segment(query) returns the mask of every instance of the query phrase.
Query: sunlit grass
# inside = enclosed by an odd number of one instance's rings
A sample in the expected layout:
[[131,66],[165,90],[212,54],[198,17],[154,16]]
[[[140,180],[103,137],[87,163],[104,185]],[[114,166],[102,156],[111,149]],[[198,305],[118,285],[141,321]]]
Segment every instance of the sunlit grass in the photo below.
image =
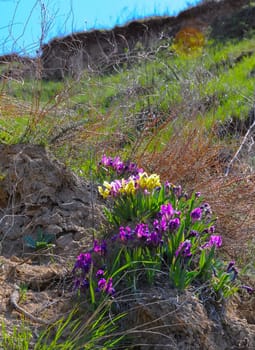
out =
[[[81,118],[97,123],[100,117],[105,124],[105,119],[110,120],[110,129],[104,124],[104,133],[118,130],[125,133],[137,133],[136,128],[143,128],[149,113],[164,113],[166,116],[173,112],[179,114],[178,117],[193,118],[197,116],[209,129],[216,120],[223,120],[234,114],[243,117],[248,111],[250,107],[246,100],[252,100],[254,80],[251,72],[255,64],[255,56],[250,53],[255,49],[254,40],[250,39],[244,39],[238,43],[230,42],[225,45],[209,42],[204,48],[200,55],[188,57],[176,55],[169,47],[150,56],[139,60],[128,68],[124,65],[117,70],[103,74],[84,73],[83,77],[77,82],[72,82],[69,78],[64,82],[41,81],[36,83],[28,79],[23,82],[10,81],[3,88],[7,94],[30,105],[33,114],[35,100],[38,96],[40,105],[36,108],[43,108],[51,114],[54,107],[70,109],[70,116],[74,114]],[[211,101],[201,116],[199,111],[194,111],[203,105],[205,98]],[[68,97],[60,95],[66,88]],[[241,55],[243,55],[239,62],[234,62]],[[190,116],[186,110],[191,109]],[[11,142],[10,136],[7,141]]]

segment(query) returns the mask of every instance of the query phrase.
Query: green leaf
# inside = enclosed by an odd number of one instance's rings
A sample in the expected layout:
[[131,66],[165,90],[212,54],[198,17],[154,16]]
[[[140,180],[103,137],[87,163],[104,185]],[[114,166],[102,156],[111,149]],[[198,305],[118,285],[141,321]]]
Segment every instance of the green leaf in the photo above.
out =
[[35,249],[36,247],[36,241],[30,236],[25,236],[24,239],[25,242],[28,247],[33,248]]
[[204,248],[201,252],[199,263],[199,267],[201,271],[204,267],[206,260],[206,256]]

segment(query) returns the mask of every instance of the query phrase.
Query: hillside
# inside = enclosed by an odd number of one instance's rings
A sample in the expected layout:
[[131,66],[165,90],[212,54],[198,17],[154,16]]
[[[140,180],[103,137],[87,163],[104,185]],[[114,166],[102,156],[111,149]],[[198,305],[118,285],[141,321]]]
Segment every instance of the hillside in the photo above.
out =
[[[187,10],[174,17],[153,18],[132,22],[108,31],[91,31],[54,39],[43,46],[37,59],[12,54],[0,58],[1,91],[0,96],[0,280],[2,334],[0,338],[0,347],[5,350],[46,349],[209,349],[223,350],[236,349],[252,350],[255,346],[254,290],[255,286],[254,130],[255,126],[254,92],[255,66],[254,2],[246,0],[223,0],[219,2],[207,2]],[[101,275],[99,282],[93,282],[96,267]],[[99,254],[93,263],[89,259],[95,253]]]

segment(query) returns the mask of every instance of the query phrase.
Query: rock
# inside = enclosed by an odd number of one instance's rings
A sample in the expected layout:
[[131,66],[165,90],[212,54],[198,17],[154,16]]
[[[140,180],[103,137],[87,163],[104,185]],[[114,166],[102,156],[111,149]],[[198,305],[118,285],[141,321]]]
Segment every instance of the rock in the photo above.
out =
[[74,242],[72,233],[71,233],[64,235],[57,239],[56,244],[57,247],[63,249],[63,250],[67,250],[75,248],[79,247],[78,246],[77,242]]
[[24,225],[25,221],[25,217],[24,217],[20,215],[5,215],[7,216],[3,216],[0,222],[0,232],[4,232],[6,237],[8,237],[9,240],[15,240],[21,237],[22,235],[22,226]]
[[49,225],[47,229],[48,231],[47,233],[55,235],[60,235],[58,234],[63,233],[63,229],[59,226],[55,224],[50,224],[52,225]]

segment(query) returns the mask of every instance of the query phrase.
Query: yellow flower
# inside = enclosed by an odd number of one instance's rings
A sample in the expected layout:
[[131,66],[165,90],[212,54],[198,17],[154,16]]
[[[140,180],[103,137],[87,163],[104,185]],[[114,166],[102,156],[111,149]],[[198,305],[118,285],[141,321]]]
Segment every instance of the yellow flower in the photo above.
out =
[[98,190],[100,194],[104,199],[108,198],[108,197],[110,193],[110,189],[103,189],[102,186],[98,186]]
[[155,174],[148,176],[148,174],[144,172],[145,173],[140,174],[140,179],[138,180],[138,184],[141,189],[153,190],[154,188],[159,187],[161,186],[160,179],[159,175]]
[[129,195],[135,193],[137,189],[139,189],[151,191],[156,188],[161,186],[160,179],[159,175],[155,174],[150,175],[149,177],[146,172],[142,172],[144,173],[139,174],[139,179],[136,179],[136,178],[132,176],[127,179],[129,180],[121,179],[117,184],[114,182],[110,183],[106,181],[103,182],[103,187],[99,186],[98,185],[98,190],[101,195],[104,199],[108,198],[111,193],[115,191],[116,193]]
[[145,189],[147,186],[147,178],[148,176],[146,172],[139,174],[140,177],[138,181],[137,179],[137,182],[139,186],[141,189]]
[[104,181],[103,184],[103,186],[110,190],[111,190],[112,187],[110,183],[106,181]]
[[125,193],[127,194],[131,194],[135,193],[135,184],[134,180],[129,180],[125,185],[123,188]]
[[121,179],[121,186],[119,190],[119,193],[124,194],[125,194],[125,192],[126,180],[125,179]]
[[155,174],[150,175],[147,179],[147,188],[148,190],[152,190],[153,189],[161,186],[160,179],[159,175]]

